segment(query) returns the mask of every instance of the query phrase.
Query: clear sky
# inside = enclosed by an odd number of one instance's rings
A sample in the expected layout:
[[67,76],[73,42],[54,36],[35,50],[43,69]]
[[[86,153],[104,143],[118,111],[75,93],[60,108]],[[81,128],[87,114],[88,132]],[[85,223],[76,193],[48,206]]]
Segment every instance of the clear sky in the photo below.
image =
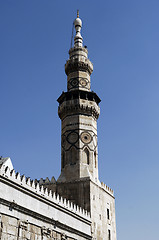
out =
[[56,100],[64,89],[66,92],[66,76],[64,70],[64,65],[67,59],[71,41],[72,24],[78,8],[83,22],[82,34],[84,41],[84,45],[87,45],[90,59],[94,65],[94,71],[92,75],[92,90],[96,92],[102,100],[101,105],[101,114],[98,121],[99,167],[100,180],[115,190],[116,204],[117,236],[119,240],[143,240],[158,239],[159,215],[159,88],[159,0],[153,0],[82,0],[78,1],[68,0],[0,0],[0,88],[1,95],[0,106],[0,154],[4,157],[10,156],[15,169],[21,173],[34,178],[58,177],[60,172],[60,120],[57,114],[58,104]]

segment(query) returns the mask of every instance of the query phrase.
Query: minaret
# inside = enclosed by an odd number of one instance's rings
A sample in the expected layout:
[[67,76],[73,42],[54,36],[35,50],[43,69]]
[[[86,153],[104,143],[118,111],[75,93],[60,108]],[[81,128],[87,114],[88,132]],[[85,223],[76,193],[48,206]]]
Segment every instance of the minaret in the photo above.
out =
[[76,33],[74,40],[74,45],[69,51],[69,58],[65,65],[65,70],[67,77],[67,92],[63,92],[62,94],[58,99],[59,104],[58,113],[60,118],[62,122],[61,129],[61,174],[57,182],[63,182],[72,180],[76,180],[87,177],[94,179],[94,181],[98,181],[98,160],[97,137],[97,120],[99,116],[100,110],[99,106],[100,98],[90,88],[91,84],[90,77],[93,70],[93,65],[88,58],[88,52],[87,48],[83,46],[83,40],[81,33],[82,22],[79,16],[79,11],[77,17],[74,22]]
[[115,203],[113,191],[98,179],[98,157],[97,134],[97,120],[100,113],[99,102],[100,104],[100,99],[95,92],[91,91],[91,82],[90,77],[94,68],[88,57],[88,52],[87,48],[83,46],[83,40],[81,33],[82,22],[78,13],[74,23],[76,34],[74,38],[74,46],[69,51],[69,58],[65,65],[65,70],[67,77],[67,92],[63,92],[57,101],[59,102],[58,113],[61,120],[61,174],[57,181],[47,186],[48,188],[53,190],[65,198],[77,204],[84,209],[90,212],[92,224],[92,240],[116,240],[115,206]]

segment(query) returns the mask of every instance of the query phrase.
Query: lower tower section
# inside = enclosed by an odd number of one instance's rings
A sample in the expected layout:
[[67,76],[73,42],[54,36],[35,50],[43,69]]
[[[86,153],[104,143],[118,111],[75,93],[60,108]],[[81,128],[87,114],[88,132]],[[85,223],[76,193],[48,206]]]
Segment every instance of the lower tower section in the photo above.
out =
[[115,200],[114,195],[112,190],[103,183],[98,182],[94,182],[92,178],[87,178],[82,178],[77,180],[73,180],[61,182],[58,181],[53,183],[51,182],[43,181],[47,183],[43,183],[44,187],[54,191],[63,197],[67,199],[81,207],[89,212],[90,212],[91,220],[92,224],[91,225],[92,240],[116,240],[116,230],[115,207]]

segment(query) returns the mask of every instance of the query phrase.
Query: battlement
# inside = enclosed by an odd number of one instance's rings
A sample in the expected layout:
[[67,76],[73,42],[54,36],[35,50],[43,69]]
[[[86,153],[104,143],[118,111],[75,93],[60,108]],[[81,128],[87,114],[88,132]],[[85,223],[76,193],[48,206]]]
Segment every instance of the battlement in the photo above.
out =
[[101,187],[107,192],[111,195],[114,196],[114,191],[104,183],[102,181],[101,183]]
[[[60,208],[64,208],[65,210],[73,213],[79,216],[80,217],[84,218],[89,221],[90,221],[90,213],[80,207],[79,206],[64,198],[52,191],[48,191],[48,189],[43,187],[37,179],[33,180],[32,180],[24,175],[20,175],[20,173],[15,171],[14,169],[10,170],[9,167],[2,166],[0,169],[0,178],[7,181],[11,182],[19,188],[19,187],[26,190],[27,191],[31,192],[37,196],[37,195],[42,198],[46,200],[50,201],[54,204],[59,206]],[[47,178],[46,177],[45,183],[52,183],[56,180],[53,178],[51,180],[51,181]],[[41,181],[42,183],[42,178]]]
[[40,178],[40,180],[36,180],[35,178],[35,181],[38,181],[41,187],[41,185],[57,184],[56,183],[56,179],[55,181],[54,175],[51,179],[51,180],[47,177],[46,179]]

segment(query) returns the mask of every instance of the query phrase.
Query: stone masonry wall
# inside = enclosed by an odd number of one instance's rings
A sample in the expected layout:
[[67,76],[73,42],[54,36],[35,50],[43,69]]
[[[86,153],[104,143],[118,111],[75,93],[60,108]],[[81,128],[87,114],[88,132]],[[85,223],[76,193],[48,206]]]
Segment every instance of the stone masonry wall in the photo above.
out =
[[14,217],[9,216],[1,214],[0,231],[0,239],[3,240],[29,240],[27,239],[34,240],[48,240],[46,239],[60,240],[65,239],[69,240],[73,240],[76,239],[68,236],[63,232],[63,233],[56,231],[56,229],[51,229],[51,227],[46,228],[45,226],[41,227],[34,224],[30,223],[27,221],[22,221]]
[[5,240],[28,240],[61,239],[67,239],[72,240],[79,239],[77,240],[91,239],[91,220],[89,214],[84,210],[76,205],[57,195],[51,191],[44,190],[43,186],[40,187],[39,183],[26,178],[13,170],[11,171],[7,168],[1,168],[0,171],[0,239]]
[[[91,213],[91,218],[92,224],[91,226],[92,236],[94,240],[116,240],[116,231],[115,208],[115,204],[114,193],[112,189],[111,189],[102,182],[99,181],[95,182],[89,178],[84,178],[82,179],[68,182],[60,183],[58,182],[56,183],[52,181],[41,179],[40,182],[43,186],[49,189],[53,189],[57,192],[62,196],[72,201],[77,204]],[[110,234],[110,239],[109,237]]]

